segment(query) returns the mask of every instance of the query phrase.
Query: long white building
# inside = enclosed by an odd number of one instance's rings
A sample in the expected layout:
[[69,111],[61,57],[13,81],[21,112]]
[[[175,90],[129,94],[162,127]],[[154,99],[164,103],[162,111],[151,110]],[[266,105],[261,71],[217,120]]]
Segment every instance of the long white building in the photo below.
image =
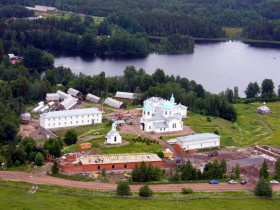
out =
[[68,110],[60,111],[56,111],[45,113],[40,115],[40,126],[46,129],[62,128],[63,127],[78,126],[94,124],[98,123],[102,123],[102,112],[100,111],[96,108],[87,108],[85,109]]
[[183,149],[186,151],[189,150],[203,149],[207,148],[211,148],[220,147],[220,136],[213,133],[204,133],[200,134],[197,134],[179,137],[171,140],[177,140],[176,144],[177,144]]
[[175,104],[175,99],[172,94],[172,96],[169,101],[158,97],[153,97],[148,99],[144,101],[144,106],[143,108],[140,128],[144,131],[149,132],[161,133],[174,132],[183,130],[183,123],[182,118],[187,118],[187,107],[180,104]]

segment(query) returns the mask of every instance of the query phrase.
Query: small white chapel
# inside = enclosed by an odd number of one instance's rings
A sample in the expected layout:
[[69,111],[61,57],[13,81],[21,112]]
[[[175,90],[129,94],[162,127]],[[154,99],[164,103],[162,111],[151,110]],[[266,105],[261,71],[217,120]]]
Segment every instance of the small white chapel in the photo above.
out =
[[112,129],[107,133],[104,144],[121,144],[122,142],[122,138],[120,134],[117,130],[116,128],[116,124],[114,121],[112,124]]

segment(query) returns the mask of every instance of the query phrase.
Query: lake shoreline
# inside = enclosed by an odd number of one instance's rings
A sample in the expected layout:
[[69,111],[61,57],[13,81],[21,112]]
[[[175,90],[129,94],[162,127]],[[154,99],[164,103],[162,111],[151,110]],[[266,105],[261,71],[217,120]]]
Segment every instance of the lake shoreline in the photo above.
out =
[[55,66],[63,66],[71,69],[76,74],[82,73],[86,75],[96,75],[103,71],[108,75],[113,76],[117,76],[122,75],[127,66],[133,66],[137,69],[143,68],[149,74],[153,74],[156,69],[163,69],[166,75],[171,75],[183,77],[196,81],[197,84],[202,84],[205,90],[214,93],[220,93],[228,88],[233,89],[234,85],[239,87],[239,93],[241,97],[245,96],[244,92],[247,86],[251,82],[258,82],[259,86],[264,79],[273,79],[276,88],[280,83],[279,71],[280,67],[280,45],[257,43],[247,43],[239,41],[225,41],[221,42],[216,40],[207,41],[203,40],[198,40],[195,46],[194,53],[188,54],[174,54],[152,53],[142,57],[136,56],[85,57],[72,55],[71,56],[55,53]]

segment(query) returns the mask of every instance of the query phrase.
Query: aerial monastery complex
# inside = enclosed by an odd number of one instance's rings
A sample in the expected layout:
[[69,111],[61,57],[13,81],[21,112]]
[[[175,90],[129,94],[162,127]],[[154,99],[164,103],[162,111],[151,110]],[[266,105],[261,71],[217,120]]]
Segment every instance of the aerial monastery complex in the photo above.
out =
[[183,123],[182,118],[187,118],[187,107],[180,104],[175,104],[175,99],[172,94],[170,100],[166,100],[158,97],[152,97],[144,101],[144,105],[142,115],[140,127],[143,131],[148,132],[163,133],[179,131],[183,130]]

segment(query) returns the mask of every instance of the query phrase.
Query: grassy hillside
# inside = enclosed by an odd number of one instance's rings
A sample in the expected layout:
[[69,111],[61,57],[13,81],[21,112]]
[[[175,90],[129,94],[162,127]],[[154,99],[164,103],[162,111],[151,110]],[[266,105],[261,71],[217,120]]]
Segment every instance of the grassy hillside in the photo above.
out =
[[262,145],[269,145],[277,147],[280,147],[280,102],[276,102],[272,103],[267,103],[268,107],[270,107],[273,112],[269,115],[261,115],[255,112],[256,108],[260,106],[262,103],[242,104],[236,104],[235,107],[238,113],[238,121],[233,123],[219,118],[211,117],[207,117],[200,115],[189,112],[187,120],[184,120],[185,124],[190,125],[194,131],[199,133],[204,132],[212,132],[217,131],[222,136],[221,140],[221,144],[225,146],[242,146],[251,145],[255,143]]
[[142,199],[107,197],[83,197],[61,194],[41,192],[37,192],[33,194],[28,193],[26,189],[7,188],[7,187],[0,186],[0,195],[1,209],[23,209],[34,210],[41,209],[48,210],[69,209],[73,210],[78,209],[100,209],[104,210],[109,209],[158,209],[156,210],[165,209],[185,209],[194,210],[205,209],[205,207],[213,209],[225,209],[229,210],[242,209],[258,209],[267,210],[265,209],[273,210],[279,209],[280,200],[253,199],[247,198],[249,199],[208,199],[186,200],[178,200],[178,204],[176,200],[164,200]]

